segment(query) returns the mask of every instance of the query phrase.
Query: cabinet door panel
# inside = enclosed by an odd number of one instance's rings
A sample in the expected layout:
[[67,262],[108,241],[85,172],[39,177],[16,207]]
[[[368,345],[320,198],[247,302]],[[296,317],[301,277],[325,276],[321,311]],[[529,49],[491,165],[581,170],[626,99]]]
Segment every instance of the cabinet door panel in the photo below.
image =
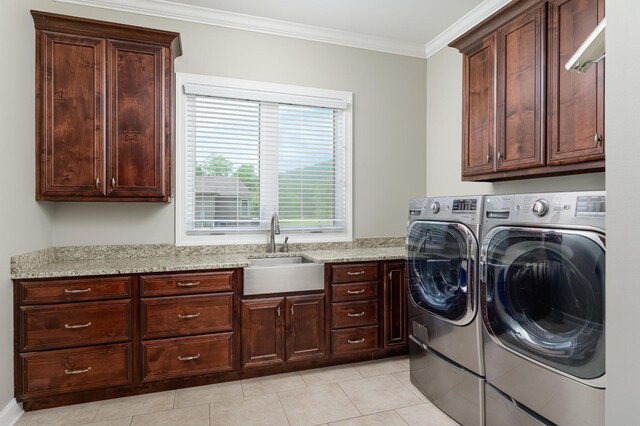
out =
[[243,367],[258,367],[284,364],[284,328],[283,313],[284,307],[283,298],[269,298],[265,299],[242,300],[242,351]]
[[166,198],[168,184],[168,166],[164,166],[166,158],[164,128],[165,119],[163,111],[165,48],[131,43],[110,41],[108,45],[109,59],[109,143],[111,166],[108,178],[109,196],[134,196],[156,198]]
[[383,325],[383,343],[385,349],[394,346],[402,346],[407,344],[407,301],[406,297],[407,293],[406,282],[406,262],[386,262],[384,265],[384,299],[383,308],[384,312]]
[[465,176],[485,173],[494,171],[494,121],[495,113],[494,109],[495,91],[495,36],[493,35],[484,40],[480,46],[473,51],[465,54],[463,61],[463,122],[462,175]]
[[563,68],[565,64],[602,18],[602,1],[594,0],[557,0],[550,2],[549,21],[549,61],[548,98],[549,96],[548,163],[552,165],[567,164],[604,159],[604,60],[593,66],[584,74],[568,72]]
[[41,32],[37,92],[38,104],[36,132],[37,148],[40,156],[37,191],[37,199],[46,199],[51,196],[103,196],[105,192],[104,151],[104,107],[102,103],[104,80],[103,60],[104,50],[104,41],[96,38]]
[[304,296],[292,296],[286,298],[286,313],[287,317],[286,326],[286,362],[323,358],[326,356],[325,311],[325,299],[324,295],[306,295]]
[[544,166],[544,92],[543,88],[544,74],[544,43],[546,23],[544,6],[540,6],[502,27],[497,34],[497,64],[498,69],[497,86],[497,166],[498,171]]

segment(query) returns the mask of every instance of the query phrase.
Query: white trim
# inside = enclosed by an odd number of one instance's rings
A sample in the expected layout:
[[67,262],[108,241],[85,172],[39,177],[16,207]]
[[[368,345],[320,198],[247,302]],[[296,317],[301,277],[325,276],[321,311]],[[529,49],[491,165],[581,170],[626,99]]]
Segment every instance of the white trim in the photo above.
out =
[[17,403],[16,399],[12,399],[0,412],[0,425],[4,425],[11,426],[15,425],[20,418],[24,413],[21,405]]
[[320,89],[307,87],[220,77],[177,72],[176,77],[176,181],[175,200],[176,204],[175,225],[175,245],[182,246],[216,244],[216,245],[235,244],[259,244],[268,242],[267,233],[224,235],[186,235],[186,213],[185,209],[186,183],[185,175],[186,139],[186,96],[184,88],[185,84],[198,84],[231,89],[249,89],[276,92],[280,91],[285,94],[328,99],[342,102],[346,104],[344,112],[344,125],[346,150],[345,155],[345,173],[346,179],[345,192],[346,204],[345,231],[340,233],[283,233],[279,238],[283,239],[287,234],[293,242],[325,242],[352,241],[353,235],[353,212],[352,208],[353,188],[352,162],[353,138],[352,120],[353,110],[353,92]]
[[243,30],[301,39],[408,56],[421,58],[425,58],[424,44],[356,33],[321,27],[307,25],[286,21],[260,17],[191,5],[183,4],[165,0],[54,0],[58,2],[77,4],[146,15]]
[[485,0],[429,42],[425,46],[425,56],[427,59],[445,47],[451,42],[490,16],[509,3],[512,0]]

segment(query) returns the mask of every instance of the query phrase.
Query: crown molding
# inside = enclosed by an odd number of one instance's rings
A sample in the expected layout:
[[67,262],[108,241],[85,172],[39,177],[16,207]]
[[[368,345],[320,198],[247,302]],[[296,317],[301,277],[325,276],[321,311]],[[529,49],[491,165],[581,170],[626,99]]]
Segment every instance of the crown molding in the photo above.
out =
[[332,29],[301,24],[291,22],[236,13],[190,5],[164,0],[54,0],[58,2],[89,6],[197,23],[295,38],[383,52],[425,59],[425,52],[423,43],[415,43]]
[[460,36],[511,2],[511,0],[485,0],[437,36],[424,46],[425,50],[425,58],[429,58]]

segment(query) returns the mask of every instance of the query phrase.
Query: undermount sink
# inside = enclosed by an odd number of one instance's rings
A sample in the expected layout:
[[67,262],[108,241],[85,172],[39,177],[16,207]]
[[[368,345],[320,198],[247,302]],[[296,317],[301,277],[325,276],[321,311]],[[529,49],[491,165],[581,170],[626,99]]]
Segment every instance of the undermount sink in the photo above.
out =
[[287,257],[265,257],[248,259],[249,265],[244,270],[244,295],[250,295],[320,290],[324,290],[324,264],[317,264],[310,260],[301,256],[289,256]]

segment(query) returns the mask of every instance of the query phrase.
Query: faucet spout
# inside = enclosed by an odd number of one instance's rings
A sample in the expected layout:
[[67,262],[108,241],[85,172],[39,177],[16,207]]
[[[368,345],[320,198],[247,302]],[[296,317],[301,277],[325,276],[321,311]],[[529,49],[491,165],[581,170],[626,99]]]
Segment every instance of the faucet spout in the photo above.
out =
[[274,212],[271,219],[270,228],[269,253],[275,253],[276,251],[275,235],[280,233],[279,217],[276,212]]

